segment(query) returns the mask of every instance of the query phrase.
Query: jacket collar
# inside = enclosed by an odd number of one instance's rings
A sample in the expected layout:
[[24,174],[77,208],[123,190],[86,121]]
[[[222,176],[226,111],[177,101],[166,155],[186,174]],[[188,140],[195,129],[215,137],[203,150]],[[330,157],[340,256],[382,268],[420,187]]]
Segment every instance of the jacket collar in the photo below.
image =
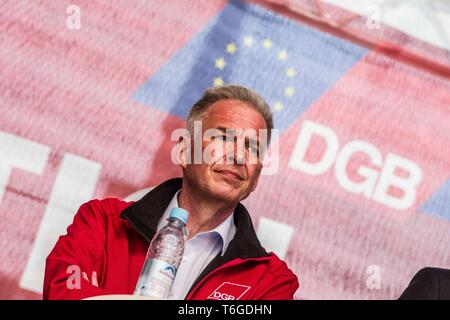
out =
[[[158,222],[175,194],[182,186],[182,178],[175,178],[166,181],[156,187],[144,196],[141,200],[137,201],[122,211],[121,217],[126,219],[149,243],[156,232]],[[227,250],[220,260],[224,263],[232,260],[236,258],[256,258],[269,255],[261,245],[257,237],[249,214],[245,207],[239,202],[234,210],[234,223],[236,228],[236,232],[234,237],[229,244]]]

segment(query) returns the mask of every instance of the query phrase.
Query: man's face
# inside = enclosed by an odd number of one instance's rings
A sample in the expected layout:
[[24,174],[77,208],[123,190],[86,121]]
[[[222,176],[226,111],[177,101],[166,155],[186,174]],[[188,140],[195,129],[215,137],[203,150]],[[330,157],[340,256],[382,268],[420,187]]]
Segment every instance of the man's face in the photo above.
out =
[[[252,107],[245,103],[237,100],[221,100],[211,105],[202,120],[202,136],[205,131],[216,132],[209,138],[195,137],[195,139],[202,139],[202,152],[212,149],[210,162],[202,158],[201,164],[187,164],[184,171],[184,178],[199,191],[207,197],[213,198],[232,203],[243,200],[256,188],[262,167],[261,161],[257,158],[258,144],[258,139],[260,135],[260,129],[267,129],[265,121],[262,115]],[[256,135],[252,137],[238,134],[226,134],[238,130],[253,130]],[[221,152],[213,152],[218,145]],[[191,150],[194,150],[194,141],[192,140]]]

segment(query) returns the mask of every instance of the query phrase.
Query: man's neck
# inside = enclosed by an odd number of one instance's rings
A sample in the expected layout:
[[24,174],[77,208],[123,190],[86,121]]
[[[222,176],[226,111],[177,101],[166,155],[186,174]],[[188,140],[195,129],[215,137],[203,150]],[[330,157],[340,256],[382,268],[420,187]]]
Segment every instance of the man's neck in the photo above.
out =
[[216,227],[232,214],[236,206],[236,204],[231,205],[222,201],[218,201],[214,199],[205,199],[197,192],[183,183],[183,187],[181,191],[178,195],[178,202],[179,206],[187,210],[189,214],[187,225],[188,233],[189,234],[187,238],[189,239],[201,232],[205,232],[213,229]]

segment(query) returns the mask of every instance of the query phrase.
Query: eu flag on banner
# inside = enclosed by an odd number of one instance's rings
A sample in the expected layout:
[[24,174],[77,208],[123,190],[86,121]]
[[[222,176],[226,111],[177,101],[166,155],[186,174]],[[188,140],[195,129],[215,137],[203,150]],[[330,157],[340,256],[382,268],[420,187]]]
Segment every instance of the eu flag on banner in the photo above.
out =
[[333,36],[317,31],[257,6],[232,0],[213,20],[160,69],[135,93],[134,97],[137,101],[180,117],[185,118],[191,106],[199,99],[206,88],[231,83],[241,84],[257,91],[265,98],[273,110],[275,126],[282,132],[316,100],[351,68],[366,53],[366,49]]
[[434,193],[430,199],[429,199],[422,205],[421,210],[427,213],[430,213],[437,216],[445,219],[450,220],[450,196],[449,198],[450,192],[450,180],[449,180]]

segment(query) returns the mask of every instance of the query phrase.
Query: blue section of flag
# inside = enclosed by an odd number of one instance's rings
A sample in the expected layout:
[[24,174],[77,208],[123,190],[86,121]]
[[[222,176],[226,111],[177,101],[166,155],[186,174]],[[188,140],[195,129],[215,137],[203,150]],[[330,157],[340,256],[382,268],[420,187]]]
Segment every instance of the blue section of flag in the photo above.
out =
[[263,96],[273,109],[275,126],[282,132],[294,121],[317,99],[350,69],[366,53],[367,49],[300,24],[255,5],[248,4],[232,0],[215,18],[171,59],[156,72],[134,95],[134,99],[142,103],[180,117],[185,118],[192,105],[200,98],[205,89],[214,85],[233,83],[243,85],[255,90]]
[[450,220],[450,179],[445,184],[434,193],[429,200],[424,203],[421,207],[421,211],[432,214],[444,219]]

